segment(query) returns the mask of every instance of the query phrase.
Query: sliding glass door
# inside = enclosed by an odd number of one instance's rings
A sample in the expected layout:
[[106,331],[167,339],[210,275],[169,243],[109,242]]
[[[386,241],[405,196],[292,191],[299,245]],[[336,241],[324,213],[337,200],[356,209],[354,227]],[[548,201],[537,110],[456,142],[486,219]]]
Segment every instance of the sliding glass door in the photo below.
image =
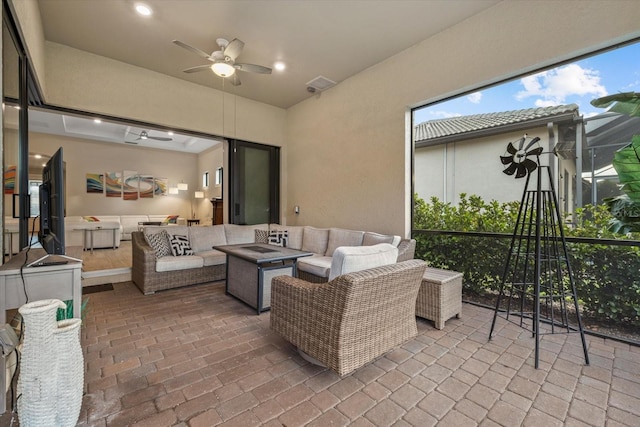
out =
[[250,224],[273,223],[279,222],[279,201],[280,149],[276,147],[236,140],[229,140],[229,148],[230,181],[229,186],[230,191],[229,204],[229,222],[235,224]]

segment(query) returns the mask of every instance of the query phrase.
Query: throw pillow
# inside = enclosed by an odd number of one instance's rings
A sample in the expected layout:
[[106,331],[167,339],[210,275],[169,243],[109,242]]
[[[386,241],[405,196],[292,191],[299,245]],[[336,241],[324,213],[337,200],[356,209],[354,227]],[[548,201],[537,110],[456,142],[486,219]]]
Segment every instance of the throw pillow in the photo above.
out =
[[157,233],[153,233],[145,234],[145,237],[149,245],[155,250],[156,258],[169,255],[172,253],[171,248],[169,242],[169,236],[165,229]]
[[269,231],[268,230],[264,230],[256,229],[255,232],[255,243],[268,243],[269,237]]
[[288,230],[274,230],[269,232],[268,239],[268,244],[283,247],[287,247],[288,239]]
[[86,221],[91,222],[98,222],[100,221],[97,217],[93,216],[85,216],[82,218]]
[[178,219],[179,215],[169,215],[171,216],[167,216],[163,222],[163,223],[168,224],[176,224]]
[[174,235],[169,238],[171,248],[171,252],[173,256],[177,256],[194,255],[194,253],[191,247],[187,236],[179,235]]

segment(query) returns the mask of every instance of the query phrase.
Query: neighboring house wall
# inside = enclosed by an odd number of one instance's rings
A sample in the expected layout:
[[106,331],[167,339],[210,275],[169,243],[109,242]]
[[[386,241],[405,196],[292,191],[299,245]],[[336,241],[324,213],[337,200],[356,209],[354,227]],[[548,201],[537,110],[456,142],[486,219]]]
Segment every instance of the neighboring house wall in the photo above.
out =
[[[640,2],[628,1],[589,2],[579,1],[523,2],[499,2],[493,7],[341,82],[336,86],[285,110],[238,98],[237,138],[283,146],[282,209],[284,222],[373,230],[410,235],[411,146],[409,108],[431,102],[567,59],[594,49],[639,36],[637,18],[640,14]],[[218,134],[221,98],[219,92],[103,58],[47,43],[47,102]],[[301,207],[300,215],[293,214],[295,204]],[[234,123],[231,108],[227,123]],[[571,30],[565,25],[571,16]]]
[[[415,148],[415,192],[428,203],[432,196],[454,205],[459,202],[461,193],[480,196],[486,201],[495,200],[499,202],[520,201],[526,182],[526,177],[516,179],[515,174],[510,176],[502,172],[507,167],[501,164],[500,157],[506,154],[507,145],[512,141],[517,148],[518,142],[526,131],[528,135],[527,143],[534,137],[540,137],[540,145],[547,153],[552,150],[546,126],[485,137],[426,147]],[[564,211],[564,196],[568,197],[568,213],[573,211],[574,202],[573,185],[569,185],[569,192],[565,196],[564,187],[564,171],[571,179],[575,179],[575,159],[563,159],[544,153],[540,158],[541,165],[550,165],[560,209]],[[534,189],[533,180],[529,188]],[[547,183],[546,175],[542,182]],[[556,126],[555,135],[559,134]],[[530,157],[533,161],[536,157]]]

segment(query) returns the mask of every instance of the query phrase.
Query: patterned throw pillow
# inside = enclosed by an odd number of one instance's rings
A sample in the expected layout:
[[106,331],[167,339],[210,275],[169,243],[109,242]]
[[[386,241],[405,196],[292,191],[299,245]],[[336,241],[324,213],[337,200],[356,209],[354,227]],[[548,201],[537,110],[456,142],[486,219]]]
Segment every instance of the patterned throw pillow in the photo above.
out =
[[255,229],[255,243],[264,243],[264,244],[268,243],[268,240],[269,232],[266,230]]
[[145,234],[145,237],[149,245],[155,250],[156,258],[159,258],[163,256],[171,255],[171,248],[169,242],[169,236],[165,229],[161,231],[162,232]]
[[268,240],[268,244],[283,247],[287,247],[288,239],[288,230],[274,230],[269,233]]
[[194,253],[191,247],[187,236],[179,235],[174,235],[169,238],[171,248],[171,252],[173,256],[177,256],[194,255]]

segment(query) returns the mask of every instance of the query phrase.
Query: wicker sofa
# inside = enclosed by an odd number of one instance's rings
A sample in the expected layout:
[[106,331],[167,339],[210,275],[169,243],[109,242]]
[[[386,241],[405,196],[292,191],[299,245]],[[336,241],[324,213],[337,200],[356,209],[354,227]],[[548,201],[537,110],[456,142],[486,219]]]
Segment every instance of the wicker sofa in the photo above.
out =
[[308,354],[313,362],[319,362],[342,376],[346,375],[416,335],[417,329],[415,314],[416,300],[426,266],[423,260],[411,260],[341,275],[324,284],[312,283],[296,278],[284,276],[275,277],[272,281],[272,289],[270,323],[272,329],[303,352],[303,357]]
[[[398,247],[398,260],[413,259],[416,241],[402,239],[398,236],[333,228],[329,229],[322,229],[306,226],[284,226],[270,224],[246,225],[221,224],[212,226],[199,226],[145,227],[142,232],[132,232],[132,280],[144,294],[151,294],[157,291],[201,283],[216,281],[225,279],[226,269],[226,254],[211,248],[219,245],[250,243],[256,242],[256,230],[269,233],[287,233],[286,246],[295,249],[307,250],[314,253],[313,260],[304,259],[313,263],[305,265],[301,259],[298,264],[298,275],[319,282],[326,282],[329,276],[333,251],[340,246],[362,246],[380,243],[390,243]],[[188,237],[194,255],[156,257],[156,252],[149,244],[145,235],[160,232],[165,229],[170,235],[183,235]],[[354,234],[360,238],[354,239]]]

